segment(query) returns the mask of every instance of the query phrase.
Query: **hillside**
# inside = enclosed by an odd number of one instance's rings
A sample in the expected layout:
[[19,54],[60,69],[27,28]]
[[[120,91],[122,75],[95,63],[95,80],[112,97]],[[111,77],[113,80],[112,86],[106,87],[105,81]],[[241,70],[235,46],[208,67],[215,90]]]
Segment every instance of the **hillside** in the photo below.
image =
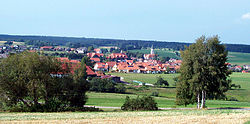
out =
[[[76,47],[93,45],[94,46],[117,46],[125,50],[129,50],[138,49],[154,46],[154,48],[170,48],[176,50],[183,50],[185,47],[190,45],[190,43],[173,42],[159,41],[155,41],[135,40],[131,40],[111,39],[89,38],[81,37],[65,37],[45,36],[31,36],[11,35],[0,35],[0,41],[17,41],[33,43],[36,42],[46,42],[40,45],[46,45],[46,43],[50,45],[66,45]],[[237,52],[250,53],[250,45],[232,44],[225,44],[227,48],[230,52]]]

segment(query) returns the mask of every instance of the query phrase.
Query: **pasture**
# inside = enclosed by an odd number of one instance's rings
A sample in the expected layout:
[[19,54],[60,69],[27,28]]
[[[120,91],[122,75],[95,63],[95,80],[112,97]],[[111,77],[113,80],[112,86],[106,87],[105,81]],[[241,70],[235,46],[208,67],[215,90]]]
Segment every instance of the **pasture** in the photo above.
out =
[[[132,98],[134,98],[138,96],[135,94],[125,94],[107,93],[101,93],[89,92],[87,93],[88,99],[86,105],[93,106],[97,106],[116,107],[121,107],[123,104],[127,95]],[[231,107],[235,108],[242,107],[250,107],[250,102],[243,102],[233,101],[215,100],[206,100],[206,105],[210,108],[214,108]],[[195,103],[194,105],[182,106],[176,106],[175,103],[175,98],[169,98],[162,96],[160,97],[154,97],[154,98],[156,101],[159,108],[194,108],[196,107]]]
[[72,112],[50,113],[0,113],[0,123],[108,123],[137,123],[226,123],[228,124],[233,123],[237,123],[242,124],[250,120],[250,111],[228,110],[167,110],[165,111],[147,111],[141,112],[143,111],[131,112]]
[[[173,58],[180,59],[180,57],[176,55],[176,52],[180,53],[178,52],[180,51],[174,51],[167,48],[162,48],[164,49],[154,49],[155,54],[159,55],[161,57],[168,57]],[[143,49],[141,50],[129,50],[129,52],[137,53],[135,52],[137,52],[145,54],[150,54],[150,51],[152,50],[148,49]]]
[[[250,53],[246,53],[234,52],[229,52],[228,55],[228,62],[234,64],[240,65],[241,66],[246,65],[250,65]],[[167,57],[181,59],[181,58],[174,53],[178,51],[169,50],[168,48],[163,48],[165,49],[154,49],[155,53],[159,55],[161,57]],[[143,49],[141,50],[129,50],[129,52],[133,52],[135,53],[137,52],[145,54],[150,54],[150,49]]]
[[231,63],[236,64],[241,66],[244,65],[250,65],[250,53],[245,53],[233,52],[229,52],[228,57],[228,62]]
[[[180,74],[144,74],[124,73],[111,73],[109,74],[114,75],[122,77],[125,80],[123,81],[131,82],[134,80],[141,81],[141,82],[153,84],[156,83],[158,75],[159,77],[160,75],[163,79],[168,81],[170,85],[170,87],[168,88],[150,88],[147,90],[141,90],[137,91],[129,89],[127,91],[133,94],[140,95],[147,94],[145,95],[150,95],[153,91],[157,91],[159,92],[159,96],[162,97],[175,100],[175,96],[176,92],[174,85],[174,81],[173,78],[178,76]],[[246,106],[250,107],[250,73],[234,73],[229,77],[232,79],[232,83],[237,85],[241,85],[241,87],[242,88],[238,89],[229,90],[226,94],[228,98],[234,98],[238,100],[240,102],[244,102],[249,103],[242,106],[248,105]],[[219,104],[222,102],[214,102],[210,104],[212,104],[216,106],[214,103]]]

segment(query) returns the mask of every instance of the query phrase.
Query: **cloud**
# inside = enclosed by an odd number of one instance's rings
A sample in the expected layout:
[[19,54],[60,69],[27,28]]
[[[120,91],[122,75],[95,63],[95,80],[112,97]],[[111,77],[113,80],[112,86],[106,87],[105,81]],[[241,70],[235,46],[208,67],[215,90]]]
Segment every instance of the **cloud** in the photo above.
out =
[[250,19],[250,13],[245,13],[247,14],[243,14],[241,18],[244,19]]

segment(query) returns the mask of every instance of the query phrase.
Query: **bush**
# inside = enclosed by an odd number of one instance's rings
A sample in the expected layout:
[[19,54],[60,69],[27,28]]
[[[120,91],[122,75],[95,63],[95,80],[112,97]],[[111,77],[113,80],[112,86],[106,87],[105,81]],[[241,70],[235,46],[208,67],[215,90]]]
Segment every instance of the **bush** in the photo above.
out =
[[231,97],[227,100],[230,101],[238,101],[235,97]]
[[118,83],[120,84],[115,83],[113,80],[109,79],[93,78],[90,82],[90,89],[88,90],[92,91],[101,92],[118,93],[125,93],[126,89],[124,85],[125,84]]
[[124,86],[125,85],[120,83],[116,85],[115,90],[116,93],[125,93],[126,89],[126,87]]
[[158,110],[157,104],[154,99],[150,96],[146,96],[140,97],[138,95],[138,97],[134,99],[129,99],[131,98],[127,96],[124,103],[121,108],[122,110],[129,111],[134,111],[145,110],[143,111],[148,110]]
[[159,92],[157,91],[153,91],[155,92],[152,92],[151,96],[155,96],[158,97],[159,96]]
[[159,76],[158,78],[157,76],[157,83],[156,81],[155,85],[160,87],[161,86],[169,86],[169,84],[167,80],[163,80],[163,78]]

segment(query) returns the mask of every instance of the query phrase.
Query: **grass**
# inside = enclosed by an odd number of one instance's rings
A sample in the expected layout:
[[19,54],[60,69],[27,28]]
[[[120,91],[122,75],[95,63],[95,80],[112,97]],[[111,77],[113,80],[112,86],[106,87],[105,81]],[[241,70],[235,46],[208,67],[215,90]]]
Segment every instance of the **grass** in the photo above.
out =
[[[246,53],[234,52],[229,52],[228,55],[228,62],[234,64],[240,65],[241,66],[246,65],[250,65],[250,53]],[[167,48],[163,48],[165,49],[156,49],[154,50],[156,54],[157,54],[162,57],[165,57],[176,58],[180,59],[181,58],[174,53],[177,51],[170,50]],[[140,50],[128,50],[131,52],[135,52],[133,53],[137,52],[145,54],[149,54],[150,53],[150,49],[144,49]]]
[[[137,90],[129,89],[126,91],[132,94],[121,94],[99,93],[95,93],[91,92],[87,94],[89,97],[89,101],[88,99],[87,105],[100,106],[110,106],[121,107],[124,102],[126,96],[135,97],[138,95],[150,95],[153,91],[158,91],[160,97],[155,97],[159,107],[185,107],[183,106],[175,106],[175,100],[176,90],[173,86],[174,82],[172,78],[177,76],[180,74],[143,74],[121,73],[110,73],[110,74],[119,76],[124,78],[124,80],[130,82],[133,80],[141,81],[142,82],[154,84],[156,81],[156,76],[160,76],[167,80],[170,84],[171,88],[149,88],[146,90]],[[234,97],[235,98],[240,101],[229,101],[211,100],[207,100],[206,104],[207,104],[208,107],[250,107],[250,78],[250,73],[234,73],[231,75],[232,83],[233,83],[241,85],[241,89],[239,89],[229,90],[226,94],[228,98]],[[190,105],[186,107],[195,107],[195,105]]]
[[134,80],[141,81],[141,82],[153,84],[156,83],[157,79],[157,77],[161,76],[163,79],[168,81],[171,87],[172,85],[173,87],[174,83],[173,77],[176,77],[180,74],[149,74],[137,73],[139,74],[135,73],[109,73],[109,74],[118,76],[123,77],[125,81],[130,82],[132,82]]
[[[86,105],[95,106],[100,106],[117,107],[121,107],[123,104],[125,100],[126,96],[131,96],[129,97],[134,98],[138,96],[134,94],[124,94],[106,93],[98,93],[90,92],[86,94],[89,98],[86,104]],[[207,99],[206,104],[209,108],[213,108],[230,107],[236,108],[239,107],[250,107],[250,103],[248,102],[227,101],[218,100],[208,100]],[[158,104],[158,107],[163,108],[185,108],[185,106],[176,106],[175,104],[175,100],[174,98],[158,97],[154,97],[154,98]],[[187,108],[191,108],[189,107],[195,108],[196,105],[188,105]]]
[[236,64],[241,66],[244,65],[250,65],[250,53],[245,53],[233,52],[229,52],[228,57],[228,62],[231,63]]
[[[165,49],[154,49],[155,54],[159,55],[161,57],[167,57],[180,59],[181,58],[174,53],[179,51],[168,50],[170,49],[166,48],[163,48]],[[150,54],[150,51],[152,50],[148,49],[143,49],[141,50],[129,50],[129,52],[133,52],[136,53],[137,52],[145,54]]]
[[250,116],[250,111],[223,110],[205,110],[207,111],[201,110],[168,110],[166,111],[147,111],[141,112],[143,111],[133,112],[72,112],[50,113],[0,113],[0,123],[168,123],[209,123],[243,123],[248,121]]

